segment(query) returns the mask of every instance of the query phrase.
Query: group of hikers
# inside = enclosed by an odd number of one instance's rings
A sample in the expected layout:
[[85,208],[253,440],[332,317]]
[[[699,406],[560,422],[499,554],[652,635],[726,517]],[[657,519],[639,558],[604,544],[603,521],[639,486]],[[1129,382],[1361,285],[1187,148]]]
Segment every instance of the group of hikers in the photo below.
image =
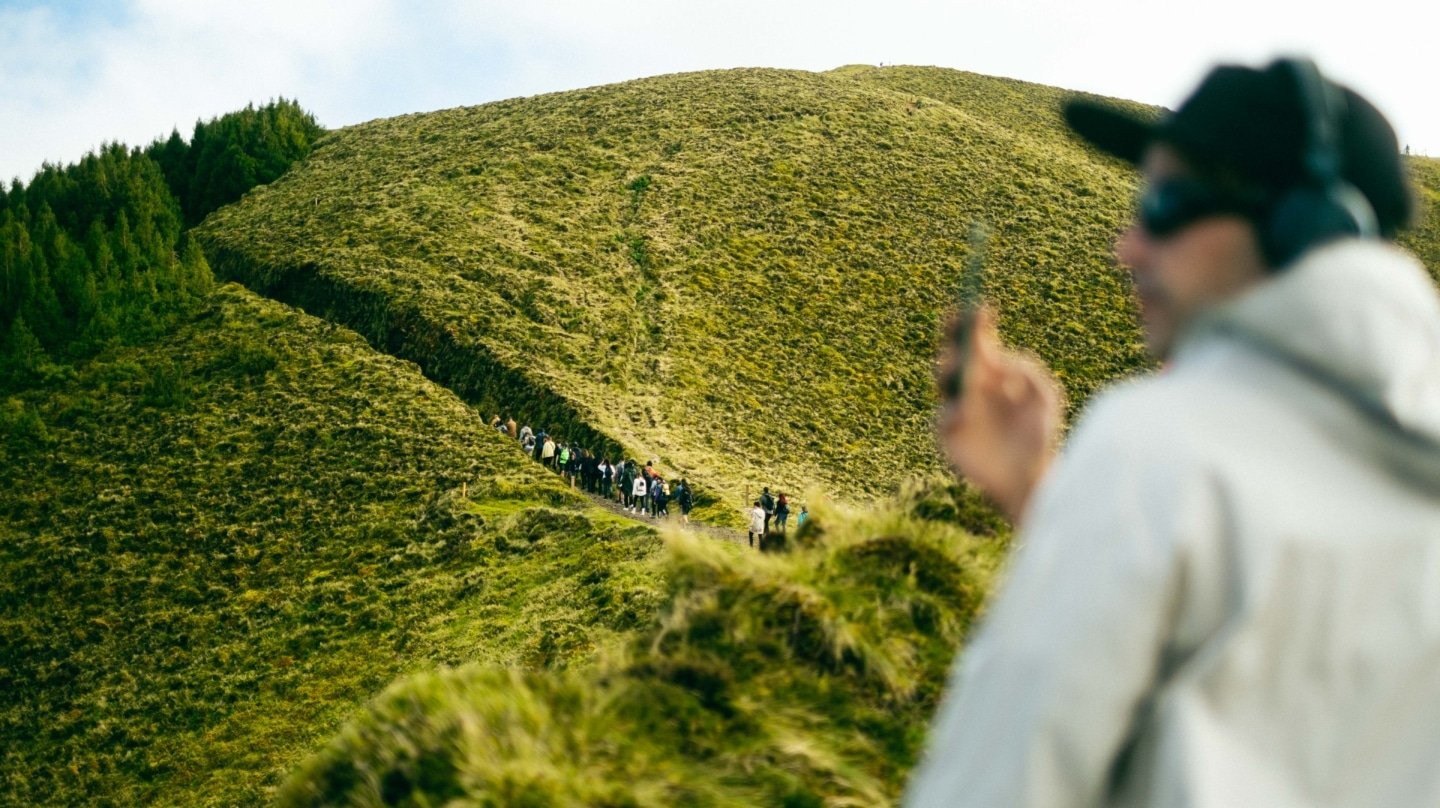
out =
[[693,493],[685,478],[670,484],[655,470],[653,460],[641,466],[633,459],[614,461],[576,443],[558,441],[545,431],[536,432],[527,425],[518,428],[515,420],[509,417],[501,418],[497,413],[490,421],[491,427],[520,441],[523,450],[535,460],[560,474],[576,487],[590,494],[614,500],[628,512],[654,518],[669,516],[671,501],[678,507],[682,523],[687,525],[694,503]]
[[[764,487],[761,496],[756,500],[748,513],[749,519],[748,541],[750,546],[754,547],[758,541],[763,542],[764,537],[770,533],[772,521],[777,533],[785,535],[790,509],[789,496],[784,492],[779,492],[778,496],[771,493],[769,487]],[[802,505],[797,518],[797,527],[803,525],[808,516],[808,510]]]
[[[682,478],[671,484],[655,470],[653,460],[641,466],[633,458],[615,461],[572,442],[558,441],[545,431],[535,432],[529,425],[519,426],[512,417],[495,414],[489,423],[492,428],[519,441],[524,451],[536,461],[558,473],[576,487],[590,494],[615,501],[627,512],[652,518],[669,517],[672,502],[678,507],[682,524],[688,525],[695,498],[687,480]],[[791,509],[788,495],[782,491],[775,495],[765,486],[747,514],[749,519],[748,544],[754,548],[773,528],[781,535],[785,534]],[[798,513],[797,526],[802,525],[809,514],[803,505]]]

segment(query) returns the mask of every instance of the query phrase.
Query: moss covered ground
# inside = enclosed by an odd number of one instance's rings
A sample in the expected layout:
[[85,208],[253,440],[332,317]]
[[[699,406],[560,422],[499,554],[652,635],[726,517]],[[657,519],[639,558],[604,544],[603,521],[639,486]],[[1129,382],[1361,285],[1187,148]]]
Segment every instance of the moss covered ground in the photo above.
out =
[[[1146,369],[1126,276],[1110,260],[1110,242],[1128,218],[1134,187],[1132,171],[1085,150],[1063,132],[1056,88],[936,68],[853,66],[826,73],[748,69],[685,74],[378,121],[332,133],[298,170],[213,218],[200,232],[217,272],[340,319],[487,409],[513,408],[524,418],[594,441],[609,442],[689,477],[733,511],[764,484],[860,499],[892,492],[904,471],[940,469],[928,428],[933,402],[929,367],[940,323],[952,305],[972,223],[989,227],[987,286],[1009,341],[1038,353],[1059,374],[1074,412],[1105,381]],[[1417,179],[1435,189],[1433,161],[1415,160]],[[1433,230],[1411,245],[1433,251]]]
[[585,503],[484,424],[478,414],[406,363],[375,353],[357,335],[232,286],[219,290],[205,312],[159,343],[109,352],[57,387],[28,391],[0,403],[0,781],[6,804],[231,805],[264,803],[288,770],[379,689],[401,674],[476,661],[542,670],[576,664],[652,620],[663,593],[654,531],[624,524]]
[[681,534],[667,536],[666,605],[651,626],[592,666],[552,672],[474,665],[423,674],[401,681],[377,698],[286,784],[281,801],[284,805],[727,806],[883,805],[895,801],[918,754],[954,651],[987,592],[1004,543],[962,529],[953,493],[937,487],[919,487],[883,508],[861,514],[825,504],[797,534],[789,552],[763,555]]
[[1406,160],[1411,175],[1419,206],[1419,215],[1412,228],[1401,234],[1399,242],[1420,258],[1436,282],[1440,285],[1440,158],[1423,158],[1413,157]]
[[[799,492],[811,487],[856,500],[889,493],[909,471],[941,468],[930,434],[930,355],[954,293],[971,222],[989,223],[990,294],[1003,305],[1007,336],[1050,360],[1078,403],[1102,381],[1143,367],[1124,278],[1106,260],[1109,239],[1124,219],[1133,182],[1120,167],[1100,162],[1059,134],[1055,90],[946,70],[849,68],[827,74],[764,69],[695,73],[378,121],[332,133],[297,170],[209,220],[200,233],[217,272],[346,322],[375,342],[413,360],[483,408],[509,408],[567,431],[580,424],[716,493],[733,509],[765,483]],[[502,390],[484,384],[498,365],[514,376]]]

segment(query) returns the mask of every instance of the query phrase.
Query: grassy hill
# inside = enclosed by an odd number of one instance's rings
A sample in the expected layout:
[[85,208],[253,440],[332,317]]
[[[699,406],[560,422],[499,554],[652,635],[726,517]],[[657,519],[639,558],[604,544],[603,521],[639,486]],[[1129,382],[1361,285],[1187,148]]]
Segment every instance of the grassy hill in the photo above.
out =
[[[933,403],[929,365],[939,325],[954,295],[971,222],[988,224],[990,283],[1009,340],[1036,351],[1057,371],[1076,410],[1099,384],[1145,367],[1126,277],[1109,260],[1111,240],[1128,219],[1135,178],[1127,168],[1095,157],[1065,134],[1058,113],[1062,90],[944,69],[848,67],[824,74],[765,69],[692,73],[377,121],[331,133],[299,169],[212,218],[200,232],[217,272],[350,325],[487,410],[514,409],[525,418],[691,475],[733,511],[764,483],[861,499],[892,491],[903,471],[940,468],[927,428]],[[1418,179],[1435,189],[1434,161],[1416,160]],[[1410,246],[1435,245],[1433,228]]]
[[378,121],[334,132],[291,174],[211,218],[200,231],[215,271],[354,327],[376,344],[410,359],[483,409],[513,408],[532,421],[615,441],[631,454],[691,475],[733,507],[764,483],[800,490],[812,485],[854,500],[891,491],[905,472],[940,468],[927,426],[932,402],[929,357],[963,262],[970,223],[989,223],[993,294],[1004,306],[1008,336],[1040,352],[1060,373],[1077,403],[1102,381],[1144,366],[1123,277],[1106,263],[1109,238],[1124,220],[1133,181],[1120,167],[1099,162],[1059,133],[1052,89],[944,70],[847,68],[828,75],[763,69],[695,73]]
[[[215,271],[309,314],[233,285],[219,288],[204,311],[158,343],[109,350],[71,377],[0,400],[0,789],[15,803],[208,805],[439,801],[462,795],[500,805],[878,805],[896,797],[918,752],[952,652],[981,605],[1004,550],[1005,529],[962,488],[933,484],[941,465],[930,436],[932,349],[967,255],[971,222],[989,224],[989,286],[1009,340],[1036,351],[1060,373],[1075,410],[1104,381],[1144,368],[1124,276],[1105,259],[1128,214],[1134,177],[1068,140],[1055,113],[1061,90],[947,70],[850,66],[823,74],[761,69],[696,73],[384,120],[330,133],[293,172],[215,214],[198,230]],[[505,410],[526,421],[688,474],[708,492],[708,517],[722,522],[762,484],[816,492],[812,519],[789,553],[769,557],[649,530],[588,506],[483,423]],[[1440,161],[1412,160],[1427,216],[1407,242],[1435,273],[1440,264]],[[932,481],[853,509],[915,477]]]
[[589,508],[449,392],[427,381],[410,364],[377,354],[355,335],[233,286],[218,291],[206,311],[160,343],[108,352],[70,381],[0,401],[0,751],[0,790],[7,804],[230,805],[261,803],[294,764],[383,686],[401,674],[476,661],[541,670],[582,661],[652,620],[664,592],[654,532]]
[[1440,285],[1440,158],[1408,158],[1407,163],[1420,204],[1421,215],[1413,228],[1401,235],[1400,242],[1420,258],[1436,282]]
[[824,794],[872,803],[894,798],[920,748],[951,655],[987,590],[1004,545],[961,489],[921,485],[886,507],[859,514],[818,502],[792,553],[766,558],[708,539],[673,536],[665,553],[653,531],[587,505],[483,423],[482,416],[404,362],[376,353],[354,333],[231,285],[218,289],[204,310],[162,341],[107,351],[70,378],[4,399],[0,425],[0,787],[10,804],[227,805],[270,803],[291,770],[304,763],[278,796],[291,804],[438,799],[463,793],[508,805],[812,804]]
[[474,665],[421,675],[399,682],[375,700],[287,783],[281,795],[283,805],[465,804],[519,806],[757,806],[883,805],[894,802],[918,756],[956,645],[967,631],[992,579],[1003,545],[957,526],[952,493],[918,487],[884,507],[860,513],[824,505],[798,534],[799,547],[780,555],[726,552],[734,547],[677,535],[668,541],[666,603],[657,621],[591,668],[541,672]]

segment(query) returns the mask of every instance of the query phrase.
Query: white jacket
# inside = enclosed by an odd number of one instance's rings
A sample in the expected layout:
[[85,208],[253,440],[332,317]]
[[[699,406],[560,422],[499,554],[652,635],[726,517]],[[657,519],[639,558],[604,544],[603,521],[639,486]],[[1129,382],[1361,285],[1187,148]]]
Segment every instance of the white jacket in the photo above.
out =
[[1350,240],[1319,248],[1285,273],[1208,314],[1187,331],[1169,371],[1105,392],[1078,425],[1063,456],[1033,499],[1006,582],[959,661],[906,801],[910,806],[1172,806],[1232,808],[1440,806],[1440,310],[1434,285],[1414,259],[1389,246]]

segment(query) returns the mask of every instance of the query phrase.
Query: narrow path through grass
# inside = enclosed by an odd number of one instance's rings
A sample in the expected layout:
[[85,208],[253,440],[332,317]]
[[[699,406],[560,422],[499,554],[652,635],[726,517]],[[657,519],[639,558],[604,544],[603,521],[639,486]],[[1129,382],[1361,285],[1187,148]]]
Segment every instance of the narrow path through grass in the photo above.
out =
[[[746,542],[746,534],[741,531],[691,520],[686,524],[682,523],[680,514],[674,513],[653,518],[646,515],[628,511],[623,505],[611,498],[593,494],[586,493],[587,497],[612,513],[636,521],[655,526],[665,526],[685,530],[744,546]],[[580,493],[584,492],[577,488]]]

